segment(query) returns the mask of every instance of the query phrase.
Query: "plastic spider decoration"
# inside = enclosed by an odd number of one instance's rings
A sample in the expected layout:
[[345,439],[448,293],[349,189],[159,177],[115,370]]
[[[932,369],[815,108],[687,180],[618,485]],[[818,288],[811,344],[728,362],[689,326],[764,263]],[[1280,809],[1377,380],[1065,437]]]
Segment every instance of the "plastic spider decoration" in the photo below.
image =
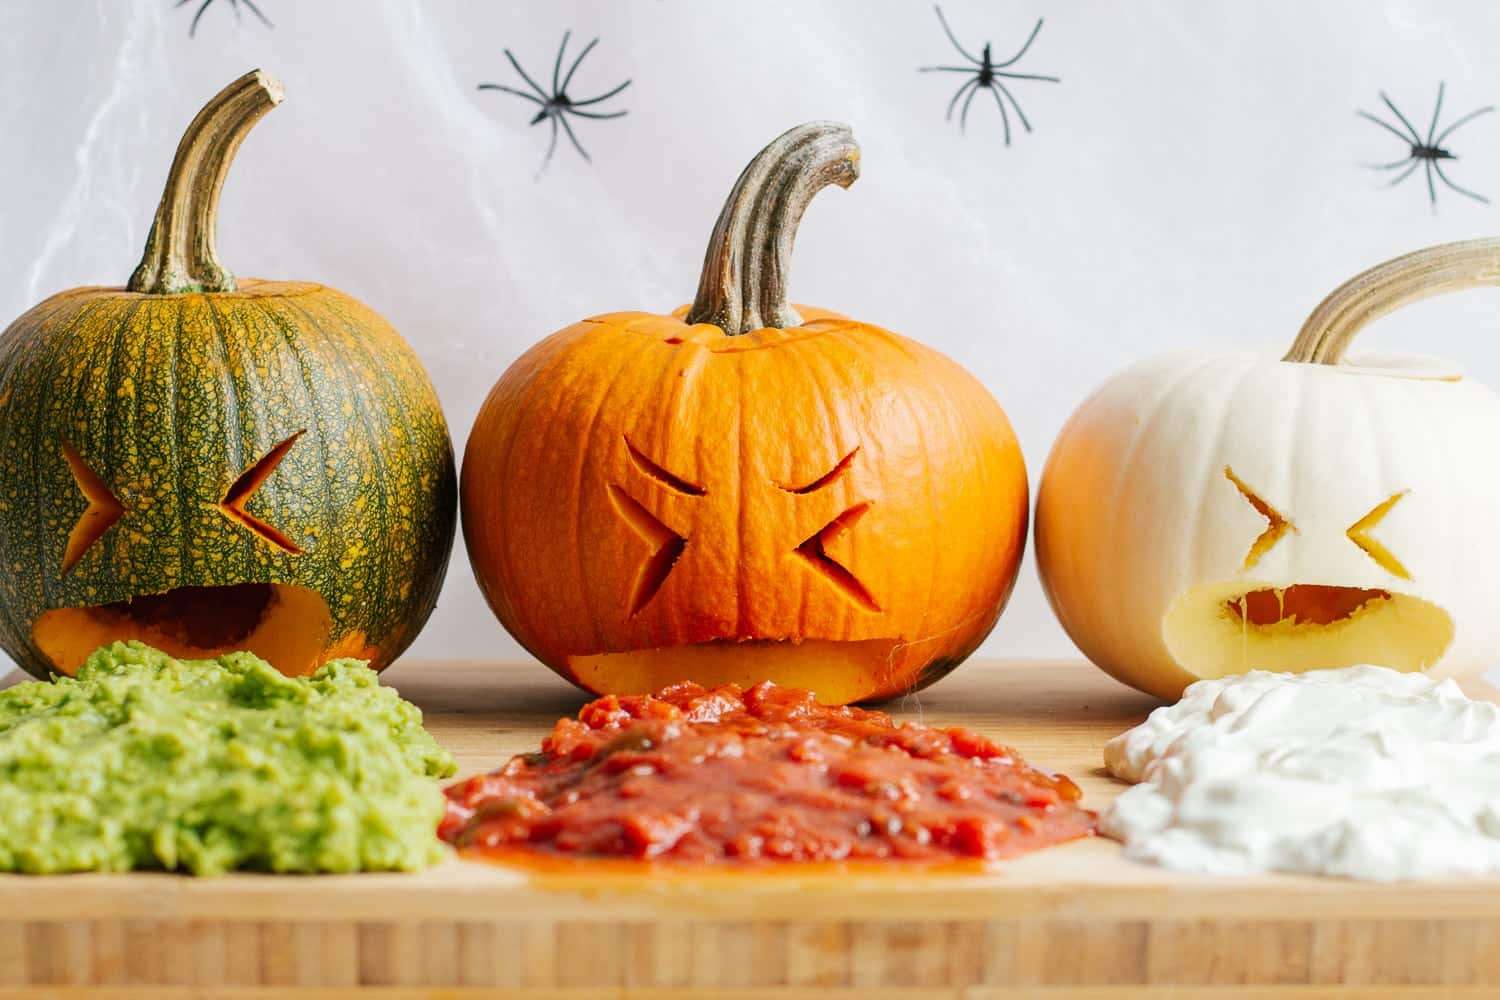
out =
[[971,78],[963,83],[953,96],[948,105],[945,120],[950,121],[961,99],[960,125],[961,131],[966,130],[966,120],[970,105],[980,90],[989,90],[994,97],[1002,119],[1005,144],[1009,146],[1011,139],[1010,121],[1005,101],[1009,100],[1025,130],[1029,133],[1033,130],[1021,107],[1003,80],[1030,80],[1060,83],[1059,77],[1011,72],[1006,69],[1016,64],[1026,53],[1042,28],[1044,20],[1039,19],[1027,40],[1011,58],[999,63],[993,61],[990,42],[985,42],[979,58],[975,58],[959,42],[950,28],[940,8],[935,6],[936,13],[948,40],[961,55],[970,62],[972,66],[934,66],[920,67],[919,72],[942,72],[970,74]]
[[1441,161],[1459,159],[1456,155],[1443,146],[1443,142],[1461,126],[1478,117],[1495,110],[1494,106],[1486,106],[1461,117],[1439,133],[1438,129],[1445,85],[1440,83],[1435,108],[1425,140],[1384,92],[1380,92],[1380,98],[1404,128],[1404,132],[1385,120],[1362,110],[1357,111],[1359,115],[1389,131],[1410,147],[1406,158],[1391,163],[1371,165],[1372,169],[1386,171],[1404,168],[1388,185],[1395,186],[1413,174],[1421,166],[1425,171],[1430,202],[1435,211],[1437,203],[1434,176],[1451,190],[1486,204],[1490,201],[1485,196],[1456,184],[1444,173]]
[[604,112],[579,110],[602,102],[617,95],[631,84],[630,78],[599,96],[583,100],[572,100],[567,93],[567,88],[583,60],[599,42],[598,37],[588,43],[577,56],[565,75],[560,72],[571,32],[565,32],[555,60],[550,92],[542,89],[523,69],[509,48],[503,50],[505,57],[534,93],[499,84],[481,83],[478,90],[496,90],[522,98],[539,107],[529,124],[536,125],[546,121],[550,122],[551,136],[547,151],[537,175],[546,169],[556,150],[560,130],[566,133],[572,145],[586,162],[593,162],[573,131],[567,115],[590,119],[613,119],[625,116],[628,111]]
[[[268,28],[274,28],[273,24],[252,0],[228,0],[230,8],[234,11],[237,19],[242,19],[241,5],[248,10]],[[215,0],[202,0],[192,20],[189,33],[190,37],[195,37],[197,27],[205,12],[214,4]],[[186,6],[195,0],[177,0],[174,9]]]

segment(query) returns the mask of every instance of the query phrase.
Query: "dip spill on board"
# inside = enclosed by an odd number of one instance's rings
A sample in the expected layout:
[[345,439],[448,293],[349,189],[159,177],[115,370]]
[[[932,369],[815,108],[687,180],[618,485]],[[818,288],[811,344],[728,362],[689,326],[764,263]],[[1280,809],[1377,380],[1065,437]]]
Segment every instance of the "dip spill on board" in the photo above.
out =
[[1271,870],[1383,880],[1437,877],[1500,871],[1500,705],[1470,699],[1454,683],[1369,665],[1294,675],[1259,672],[1191,685],[1179,703],[1155,710],[1146,722],[1106,745],[1105,764],[1116,777],[1141,783],[1123,792],[1104,815],[1104,832],[1125,842],[1127,857],[1181,869],[1217,873],[1248,873]]
[[290,678],[250,653],[232,653],[211,661],[182,661],[139,643],[118,643],[91,654],[74,677],[23,683],[0,692],[0,871],[47,873],[93,870],[174,869],[210,875],[238,868],[286,872],[337,872],[417,869],[436,863],[445,853],[432,833],[443,812],[442,795],[433,779],[454,773],[454,760],[422,727],[421,711],[378,682],[375,672],[359,661],[332,661],[310,677]]
[[656,696],[605,696],[583,707],[577,720],[561,719],[538,753],[517,756],[498,771],[452,786],[442,836],[461,847],[486,851],[520,846],[555,855],[691,861],[811,861],[885,859],[921,861],[1008,857],[1092,833],[1095,816],[1078,805],[1079,791],[1069,779],[1036,771],[1011,750],[971,731],[897,723],[884,712],[818,705],[811,692],[762,684],[744,692],[731,685],[711,690],[692,684],[675,685]]

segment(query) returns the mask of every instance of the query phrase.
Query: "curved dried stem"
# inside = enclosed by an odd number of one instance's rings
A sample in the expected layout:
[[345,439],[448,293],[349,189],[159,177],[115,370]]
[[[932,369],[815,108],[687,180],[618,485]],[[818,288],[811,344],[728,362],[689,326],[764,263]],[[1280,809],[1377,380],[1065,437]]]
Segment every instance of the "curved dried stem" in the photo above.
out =
[[153,294],[235,291],[238,285],[232,273],[219,262],[216,249],[217,212],[223,184],[241,142],[257,122],[283,99],[281,83],[257,69],[236,80],[209,101],[190,123],[178,147],[148,238],[141,262],[126,285],[129,291]]
[[732,337],[765,327],[792,327],[803,322],[787,300],[786,281],[795,234],[803,213],[816,193],[831,183],[847,188],[858,177],[860,151],[848,125],[814,121],[789,130],[762,150],[739,176],[718,219],[708,247],[696,299],[686,318],[689,323],[714,323]]
[[1447,293],[1474,288],[1500,286],[1500,238],[1484,238],[1429,247],[1385,262],[1352,278],[1327,296],[1309,316],[1283,361],[1338,365],[1343,359],[1354,337],[1369,323],[1408,304]]

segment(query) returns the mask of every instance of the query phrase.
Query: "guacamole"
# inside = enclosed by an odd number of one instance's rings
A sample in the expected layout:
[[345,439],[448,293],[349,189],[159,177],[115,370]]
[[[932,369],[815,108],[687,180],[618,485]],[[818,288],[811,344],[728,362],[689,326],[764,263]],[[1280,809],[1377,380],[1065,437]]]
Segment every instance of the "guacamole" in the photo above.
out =
[[0,871],[39,873],[165,869],[213,875],[234,869],[303,872],[418,869],[444,856],[434,831],[444,814],[444,797],[433,779],[453,774],[456,763],[422,727],[420,710],[377,682],[376,674],[359,660],[334,660],[309,677],[291,679],[249,652],[200,661],[179,660],[137,641],[99,648],[71,678],[24,683],[0,692]]

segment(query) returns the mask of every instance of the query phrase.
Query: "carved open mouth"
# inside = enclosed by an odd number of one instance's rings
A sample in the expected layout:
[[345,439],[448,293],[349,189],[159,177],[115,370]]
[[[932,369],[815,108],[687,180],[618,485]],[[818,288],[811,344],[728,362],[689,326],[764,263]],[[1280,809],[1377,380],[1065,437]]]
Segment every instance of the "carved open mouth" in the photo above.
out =
[[33,624],[32,639],[60,673],[71,675],[95,648],[119,640],[140,640],[181,658],[207,658],[238,650],[250,650],[288,674],[308,674],[317,668],[327,647],[332,625],[328,604],[316,591],[300,586],[271,583],[242,583],[215,587],[185,587],[91,607],[50,609]]
[[1298,583],[1282,587],[1229,582],[1193,587],[1179,595],[1162,618],[1162,634],[1171,655],[1184,670],[1199,677],[1212,678],[1253,669],[1292,672],[1366,664],[1381,665],[1403,671],[1421,671],[1440,659],[1455,635],[1452,620],[1446,611],[1420,598],[1387,590]]
[[733,682],[745,689],[767,679],[780,686],[807,688],[814,691],[820,703],[843,704],[863,697],[870,689],[871,666],[888,662],[899,640],[881,639],[843,641],[822,639],[786,640],[753,639],[749,640],[716,640],[682,646],[574,656],[567,663],[580,682],[594,690],[608,689],[617,693],[647,694],[687,678],[708,688]]

